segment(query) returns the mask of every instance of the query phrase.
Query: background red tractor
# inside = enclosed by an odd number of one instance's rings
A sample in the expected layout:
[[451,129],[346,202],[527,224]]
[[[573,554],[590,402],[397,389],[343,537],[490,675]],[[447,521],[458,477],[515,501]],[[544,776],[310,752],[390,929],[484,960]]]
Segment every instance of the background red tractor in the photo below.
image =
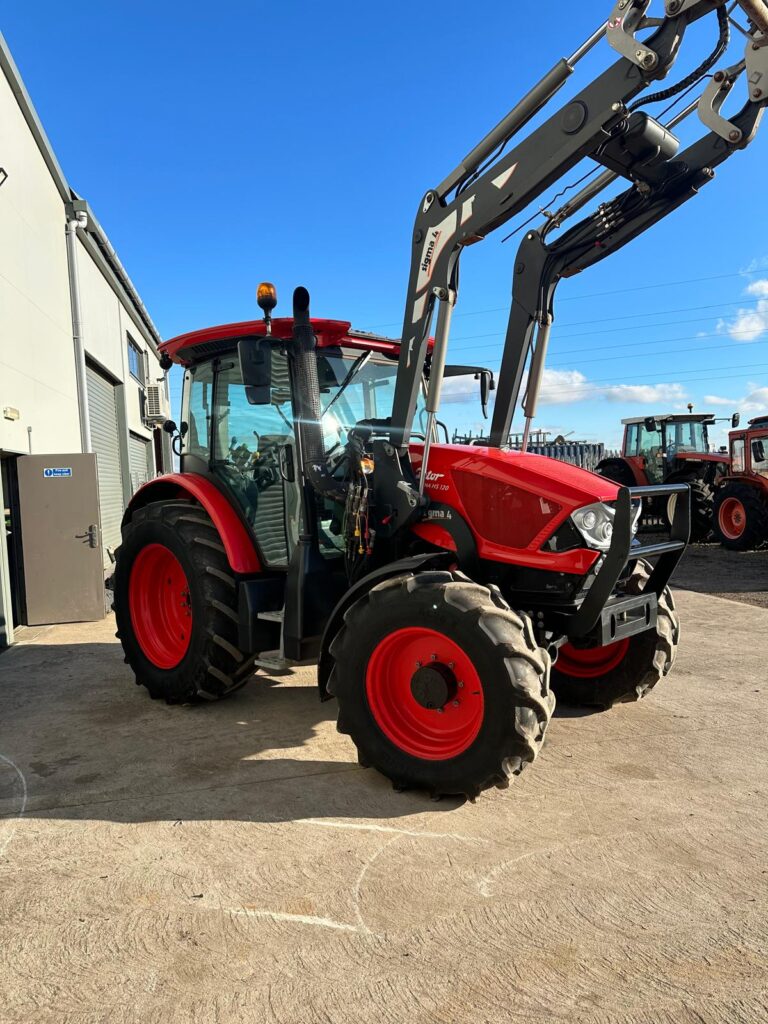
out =
[[[622,420],[624,431],[621,457],[604,459],[597,467],[598,473],[626,486],[646,486],[650,484],[687,483],[691,490],[691,541],[702,541],[711,537],[715,492],[731,466],[728,454],[710,452],[708,428],[716,422],[714,414],[684,414],[668,414]],[[645,508],[652,514],[662,516],[671,523],[677,498],[673,494],[663,506]],[[734,427],[738,426],[739,418],[736,413],[731,421]]]
[[751,420],[747,429],[730,433],[731,468],[716,495],[714,509],[714,534],[724,547],[740,551],[757,548],[768,541],[768,416]]

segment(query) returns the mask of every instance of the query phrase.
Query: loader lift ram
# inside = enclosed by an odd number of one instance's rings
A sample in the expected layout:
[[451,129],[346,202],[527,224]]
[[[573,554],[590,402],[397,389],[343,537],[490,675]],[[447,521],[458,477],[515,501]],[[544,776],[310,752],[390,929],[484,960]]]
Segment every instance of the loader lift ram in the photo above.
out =
[[[719,0],[668,0],[665,18],[646,19],[650,0],[618,0],[604,25],[569,59],[561,61],[437,188],[429,189],[418,206],[402,335],[394,341],[353,331],[346,322],[311,320],[306,289],[295,289],[292,319],[271,319],[276,297],[268,285],[258,291],[265,320],[212,328],[165,342],[163,359],[186,366],[182,418],[177,435],[182,471],[142,487],[126,511],[115,576],[117,629],[137,682],[169,701],[217,700],[241,686],[253,671],[317,660],[320,696],[338,700],[338,728],[353,738],[361,763],[374,766],[399,786],[475,796],[488,786],[503,786],[538,754],[555,703],[552,688],[568,701],[605,706],[642,697],[672,668],[680,629],[668,582],[689,538],[689,489],[683,485],[632,488],[533,454],[503,450],[526,370],[526,437],[535,412],[560,280],[605,258],[696,194],[714,175],[717,166],[753,139],[768,98],[768,10],[762,0],[741,0],[750,17],[745,59],[713,76],[697,107],[709,133],[682,153],[671,129],[637,108],[636,97],[671,71],[689,24],[711,14],[718,25],[717,47],[706,63],[666,95],[678,94],[718,61],[729,44],[729,13]],[[440,390],[447,368],[447,345],[462,249],[509,221],[586,157],[606,170],[523,240],[514,267],[513,295],[488,448],[438,444]],[[552,99],[578,62],[605,37],[620,58],[511,151],[503,149]],[[641,545],[633,535],[643,498],[678,497],[667,540]],[[627,190],[556,238],[553,232],[620,176],[631,182]],[[746,77],[746,105],[729,121],[722,113],[723,98]]]

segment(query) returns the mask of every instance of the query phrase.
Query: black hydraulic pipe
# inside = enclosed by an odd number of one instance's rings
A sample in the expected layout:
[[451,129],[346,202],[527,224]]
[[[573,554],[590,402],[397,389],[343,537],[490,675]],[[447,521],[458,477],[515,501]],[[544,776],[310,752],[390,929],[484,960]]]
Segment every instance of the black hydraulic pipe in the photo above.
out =
[[541,80],[461,162],[437,188],[437,195],[442,199],[466,178],[477,170],[490,155],[501,145],[522,129],[550,100],[570,77],[574,69],[565,59],[561,59]]

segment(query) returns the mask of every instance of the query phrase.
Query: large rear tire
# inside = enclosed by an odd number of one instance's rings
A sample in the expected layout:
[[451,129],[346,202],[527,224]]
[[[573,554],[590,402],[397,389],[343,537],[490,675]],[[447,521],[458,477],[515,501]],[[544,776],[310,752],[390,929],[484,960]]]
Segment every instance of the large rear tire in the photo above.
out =
[[172,703],[218,700],[242,686],[253,672],[253,656],[247,657],[238,649],[238,618],[236,602],[236,583],[215,525],[201,506],[187,501],[155,502],[135,511],[123,530],[123,541],[117,551],[114,581],[114,605],[119,638],[137,683],[146,687],[151,696]]
[[[603,648],[580,648],[568,643],[562,647],[552,669],[552,687],[560,702],[575,706],[588,706],[607,709],[616,703],[636,701],[646,696],[670,671],[675,660],[680,633],[679,621],[671,591],[667,587],[658,602],[657,627]],[[634,594],[642,592],[652,567],[646,562],[638,561],[626,586],[627,593]]]
[[[691,527],[690,538],[691,542],[703,542],[711,538],[713,528],[715,491],[711,485],[695,475],[671,474],[665,483],[687,483],[691,491],[691,503],[690,507],[691,521]],[[671,525],[675,512],[677,500],[677,495],[673,495],[667,500],[666,513],[667,522]]]
[[502,788],[538,755],[555,704],[549,688],[550,655],[537,645],[528,618],[512,612],[498,594],[450,572],[427,572],[398,576],[373,588],[347,611],[344,624],[330,647],[334,665],[327,689],[339,700],[338,731],[349,734],[357,747],[361,763],[376,768],[399,788],[423,788],[435,795],[464,795],[472,799],[491,786]]
[[716,539],[727,549],[738,551],[747,551],[759,547],[768,541],[768,504],[757,489],[749,485],[733,482],[722,487],[715,500],[714,515],[714,530]]

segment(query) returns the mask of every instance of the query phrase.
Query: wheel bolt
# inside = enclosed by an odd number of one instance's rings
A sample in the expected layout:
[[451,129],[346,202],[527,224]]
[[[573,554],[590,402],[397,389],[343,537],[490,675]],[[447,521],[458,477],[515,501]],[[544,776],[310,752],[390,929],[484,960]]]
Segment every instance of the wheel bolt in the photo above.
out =
[[464,682],[462,681],[458,681],[457,683],[457,687],[460,689],[464,687]]
[[458,700],[454,700],[453,702],[453,706],[455,707],[459,707],[460,706],[460,702]]
[[416,669],[418,669],[422,667],[422,665],[421,661],[416,661],[415,666]]
[[437,659],[437,655],[433,653],[431,656],[431,661],[436,661]]

